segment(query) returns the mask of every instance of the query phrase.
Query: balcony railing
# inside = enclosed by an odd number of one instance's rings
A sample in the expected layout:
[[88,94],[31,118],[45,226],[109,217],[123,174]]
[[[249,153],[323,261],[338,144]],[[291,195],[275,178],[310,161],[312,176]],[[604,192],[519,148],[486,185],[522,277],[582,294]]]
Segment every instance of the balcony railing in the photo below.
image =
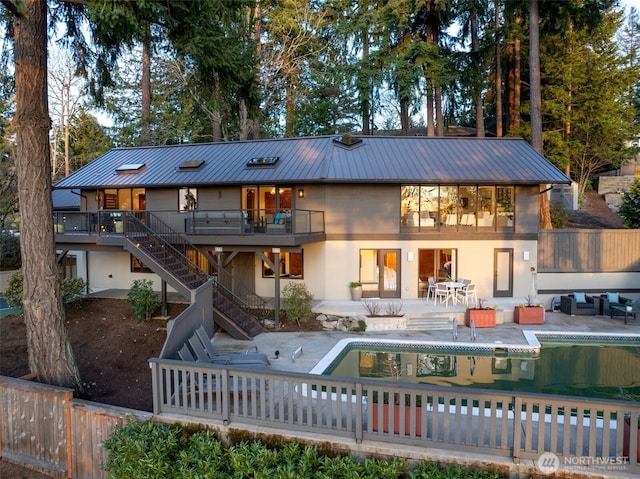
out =
[[[263,235],[295,235],[324,233],[324,212],[308,210],[291,210],[283,211],[272,209],[241,209],[237,210],[194,210],[188,211],[166,210],[148,210],[176,232],[191,235],[233,235],[240,236]],[[119,234],[125,232],[124,210],[101,210],[97,211],[67,211],[54,213],[54,229],[57,234]],[[136,211],[137,215],[144,218],[144,212]]]

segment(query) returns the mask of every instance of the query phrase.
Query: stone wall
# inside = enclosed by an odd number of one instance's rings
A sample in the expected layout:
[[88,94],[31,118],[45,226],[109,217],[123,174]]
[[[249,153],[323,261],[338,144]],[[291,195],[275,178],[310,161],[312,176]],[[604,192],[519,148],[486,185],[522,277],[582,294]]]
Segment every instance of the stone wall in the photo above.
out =
[[621,204],[622,197],[622,193],[637,177],[633,175],[626,175],[624,176],[600,176],[598,184],[598,193],[603,196],[607,205],[615,211],[618,209]]

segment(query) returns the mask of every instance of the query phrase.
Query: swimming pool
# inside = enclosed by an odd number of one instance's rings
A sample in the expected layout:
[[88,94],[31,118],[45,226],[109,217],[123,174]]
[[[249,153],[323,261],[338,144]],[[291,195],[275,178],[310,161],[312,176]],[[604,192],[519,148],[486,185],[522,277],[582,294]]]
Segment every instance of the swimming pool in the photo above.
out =
[[527,333],[527,345],[507,345],[500,343],[447,343],[365,340],[343,340],[310,372],[316,374],[377,379],[410,383],[490,389],[586,397],[629,400],[640,397],[640,335],[561,334]]

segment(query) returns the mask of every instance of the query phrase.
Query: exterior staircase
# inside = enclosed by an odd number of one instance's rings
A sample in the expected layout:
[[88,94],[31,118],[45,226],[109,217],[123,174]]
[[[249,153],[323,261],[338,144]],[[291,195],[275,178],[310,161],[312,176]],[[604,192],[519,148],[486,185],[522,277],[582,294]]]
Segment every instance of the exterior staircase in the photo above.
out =
[[211,282],[208,274],[197,265],[209,262],[209,258],[193,245],[182,235],[174,231],[157,217],[148,212],[127,212],[125,219],[125,249],[141,261],[185,297],[192,297],[192,291],[203,287],[210,282],[212,286],[213,304],[213,312],[216,323],[234,338],[248,340],[265,331],[263,326],[253,312],[260,309],[248,304],[218,281]]

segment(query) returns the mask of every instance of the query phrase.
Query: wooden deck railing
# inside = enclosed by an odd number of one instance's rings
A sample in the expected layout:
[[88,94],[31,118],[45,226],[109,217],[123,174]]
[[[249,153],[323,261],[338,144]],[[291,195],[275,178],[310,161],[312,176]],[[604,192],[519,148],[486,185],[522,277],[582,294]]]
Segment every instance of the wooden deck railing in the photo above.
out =
[[[513,395],[502,392],[414,385],[274,371],[216,367],[170,360],[152,359],[155,415],[162,414],[164,422],[183,422],[186,416],[211,424],[220,421],[241,429],[243,425],[255,425],[292,436],[309,432],[364,441],[372,445],[418,445],[427,452],[432,449],[481,453],[490,461],[491,456],[512,457],[515,463],[525,459],[538,459],[544,451],[557,454],[562,469],[583,469],[596,474],[612,470],[627,477],[640,476],[640,465],[638,461],[640,403],[530,394]],[[149,413],[73,399],[72,390],[0,376],[0,455],[4,458],[31,465],[56,477],[107,478],[107,473],[101,467],[107,456],[102,443],[111,436],[114,427],[124,424],[129,417],[147,421],[155,417]]]
[[479,452],[521,459],[536,459],[544,452],[551,452],[568,461],[577,457],[583,462],[591,462],[591,466],[616,460],[635,473],[640,473],[637,454],[639,434],[629,434],[628,424],[639,424],[640,404],[621,401],[582,399],[571,397],[503,392],[452,387],[428,386],[267,370],[228,368],[171,360],[152,359],[154,413],[185,415],[222,421],[226,423],[250,424],[283,430],[313,432],[362,440]]

